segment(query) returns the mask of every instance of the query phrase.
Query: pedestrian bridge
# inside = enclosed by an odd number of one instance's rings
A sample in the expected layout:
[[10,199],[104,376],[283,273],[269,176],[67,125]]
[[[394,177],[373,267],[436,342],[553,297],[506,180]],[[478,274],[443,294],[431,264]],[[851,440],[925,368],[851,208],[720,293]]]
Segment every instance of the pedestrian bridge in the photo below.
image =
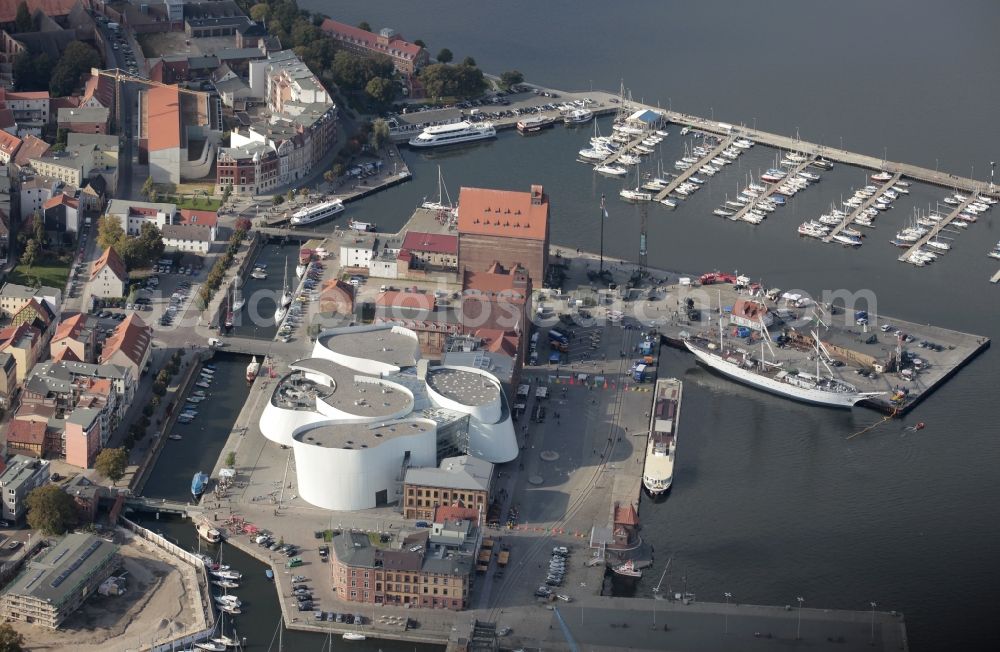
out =
[[172,514],[185,516],[193,519],[204,515],[204,509],[198,505],[163,499],[133,496],[125,499],[125,505],[126,509],[131,509],[135,511]]

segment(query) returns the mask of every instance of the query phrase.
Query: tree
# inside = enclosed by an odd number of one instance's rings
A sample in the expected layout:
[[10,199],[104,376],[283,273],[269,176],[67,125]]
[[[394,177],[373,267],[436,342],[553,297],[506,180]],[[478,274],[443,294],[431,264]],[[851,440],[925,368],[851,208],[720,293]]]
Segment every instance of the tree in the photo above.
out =
[[47,53],[42,53],[36,56],[25,54],[21,55],[16,58],[13,71],[17,90],[24,91],[36,91],[47,90],[54,65],[52,60]]
[[415,39],[413,42],[415,46],[416,45],[422,48],[426,48],[426,44],[423,40],[419,39]]
[[323,173],[323,179],[328,183],[332,183],[336,178],[332,171],[333,170],[328,170]]
[[341,163],[335,163],[331,169],[331,171],[335,177],[339,178],[344,175],[345,170],[345,166]]
[[461,65],[469,67],[476,67],[476,62],[474,58],[470,56],[466,56],[463,60]]
[[383,118],[377,118],[372,124],[372,128],[370,136],[373,147],[377,150],[379,149],[388,141],[390,132],[388,123]]
[[312,22],[305,18],[299,18],[293,25],[290,35],[293,47],[305,47],[318,38],[320,38],[320,31]]
[[504,72],[500,75],[501,84],[504,88],[509,89],[513,86],[522,83],[524,79],[524,75],[516,69]]
[[270,17],[270,7],[263,1],[252,6],[249,12],[251,17],[255,22],[266,23]]
[[396,85],[392,80],[382,77],[374,77],[369,81],[365,87],[365,92],[377,105],[384,106],[392,103],[395,98],[396,90]]
[[121,448],[104,448],[97,456],[93,467],[103,476],[115,483],[124,476],[128,461],[126,452]]
[[15,33],[19,33],[35,31],[34,27],[34,23],[26,1],[22,0],[17,8],[15,19]]
[[289,189],[286,194],[286,199],[290,202],[294,200],[295,198],[295,190],[293,189]]
[[272,203],[274,206],[278,206],[284,202],[284,196],[280,194],[276,194],[272,196]]
[[46,232],[45,229],[44,218],[42,214],[39,210],[35,210],[33,216],[33,238],[38,241],[40,246],[44,245]]
[[8,623],[0,624],[0,652],[23,652],[23,646],[25,642],[23,635],[18,632]]
[[449,63],[454,59],[453,54],[448,48],[444,48],[439,51],[436,58],[439,63]]
[[27,497],[27,521],[30,527],[50,536],[64,534],[76,524],[76,515],[72,498],[58,486],[54,484],[47,484],[33,490]]
[[483,93],[487,85],[481,69],[464,66],[453,66],[446,64],[433,64],[423,68],[419,74],[420,81],[428,95],[435,98],[450,97],[476,97]]
[[234,225],[234,229],[237,231],[242,231],[247,232],[251,229],[252,225],[251,221],[248,218],[242,217],[237,219]]
[[98,222],[98,237],[97,242],[102,249],[113,248],[117,248],[125,239],[125,233],[118,219],[109,215],[105,215],[100,218]]
[[363,22],[359,23],[358,28],[368,32],[372,32],[373,31],[370,25],[367,21],[361,21]]
[[226,467],[234,468],[236,464],[236,454],[233,450],[226,453],[225,463]]
[[80,41],[73,41],[68,46],[53,69],[49,84],[49,89],[52,96],[60,97],[70,95],[78,84],[83,73],[100,66],[100,56],[94,48]]
[[151,176],[148,176],[141,188],[140,193],[145,197],[149,197],[151,192],[154,190],[154,181]]
[[21,256],[21,261],[27,268],[31,268],[38,259],[39,251],[39,243],[34,239],[29,239]]

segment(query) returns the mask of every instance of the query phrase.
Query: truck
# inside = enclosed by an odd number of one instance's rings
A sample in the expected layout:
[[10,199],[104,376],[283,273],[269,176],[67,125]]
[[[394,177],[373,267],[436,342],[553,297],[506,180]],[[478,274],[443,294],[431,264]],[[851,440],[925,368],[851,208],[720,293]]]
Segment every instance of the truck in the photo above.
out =
[[550,329],[548,332],[548,336],[551,343],[557,343],[565,345],[569,345],[569,339],[567,335],[555,329]]
[[644,363],[638,363],[633,368],[633,379],[637,382],[645,382],[648,378],[648,365]]
[[509,550],[505,548],[498,554],[497,565],[501,568],[505,568],[509,561]]

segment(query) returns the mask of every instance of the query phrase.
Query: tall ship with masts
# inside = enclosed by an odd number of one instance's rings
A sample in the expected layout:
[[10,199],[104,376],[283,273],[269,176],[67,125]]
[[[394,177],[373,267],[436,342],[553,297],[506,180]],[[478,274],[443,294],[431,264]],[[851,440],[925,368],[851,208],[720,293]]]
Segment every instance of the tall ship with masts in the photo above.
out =
[[[759,316],[762,335],[760,339],[760,354],[756,355],[749,350],[726,344],[724,318],[720,317],[718,343],[702,338],[690,338],[684,342],[685,346],[704,365],[734,380],[774,394],[802,402],[830,407],[849,408],[866,399],[878,396],[882,392],[860,392],[851,384],[837,377],[829,363],[832,359],[815,330],[811,332],[814,343],[812,357],[815,364],[815,370],[805,371],[797,368],[790,361],[774,361],[774,353],[766,324]],[[767,355],[768,351],[771,355],[771,361]]]

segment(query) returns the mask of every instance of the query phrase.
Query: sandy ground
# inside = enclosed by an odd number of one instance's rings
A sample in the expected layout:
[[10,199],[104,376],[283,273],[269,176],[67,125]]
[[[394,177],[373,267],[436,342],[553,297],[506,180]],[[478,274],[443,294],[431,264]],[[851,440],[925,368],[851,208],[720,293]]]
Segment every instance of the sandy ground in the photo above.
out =
[[126,594],[118,597],[94,595],[54,633],[21,623],[14,625],[26,638],[26,650],[36,651],[72,649],[76,652],[107,652],[146,649],[156,642],[163,642],[184,632],[200,629],[204,619],[191,603],[199,594],[195,569],[147,545],[141,546],[133,541],[122,546],[122,556],[128,583]]

